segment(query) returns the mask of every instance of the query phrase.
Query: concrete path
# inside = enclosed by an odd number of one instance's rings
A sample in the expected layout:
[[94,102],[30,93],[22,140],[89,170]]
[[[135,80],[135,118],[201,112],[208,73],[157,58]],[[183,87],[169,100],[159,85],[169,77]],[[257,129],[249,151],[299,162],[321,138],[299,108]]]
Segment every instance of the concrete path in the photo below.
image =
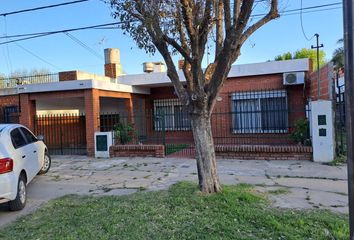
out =
[[[141,190],[152,190],[167,189],[170,185],[182,180],[197,181],[197,173],[195,160],[171,158],[162,159],[154,158],[130,158],[96,159],[79,156],[55,156],[52,161],[52,169],[45,175],[36,177],[28,187],[28,202],[26,208],[18,212],[8,212],[6,204],[0,205],[0,227],[5,225],[19,217],[34,211],[49,200],[69,194],[106,195],[118,195],[129,194]],[[229,184],[246,183],[255,185],[257,190],[266,194],[276,207],[307,209],[316,208],[329,209],[336,212],[347,213],[348,207],[346,173],[346,166],[335,167],[306,161],[259,161],[225,160],[218,160],[218,171],[222,184]]]

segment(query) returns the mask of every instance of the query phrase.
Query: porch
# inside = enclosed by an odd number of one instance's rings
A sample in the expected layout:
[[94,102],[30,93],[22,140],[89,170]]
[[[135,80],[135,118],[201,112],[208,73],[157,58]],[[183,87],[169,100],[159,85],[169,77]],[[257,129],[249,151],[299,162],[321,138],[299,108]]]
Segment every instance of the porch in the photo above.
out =
[[86,154],[90,156],[94,155],[94,133],[100,131],[99,117],[103,111],[111,117],[117,115],[132,116],[128,119],[132,119],[133,113],[133,96],[131,93],[107,91],[96,89],[86,89],[82,90],[68,91],[33,93],[23,93],[19,95],[20,99],[20,113],[19,122],[30,128],[35,134],[44,136],[46,143],[52,154]]

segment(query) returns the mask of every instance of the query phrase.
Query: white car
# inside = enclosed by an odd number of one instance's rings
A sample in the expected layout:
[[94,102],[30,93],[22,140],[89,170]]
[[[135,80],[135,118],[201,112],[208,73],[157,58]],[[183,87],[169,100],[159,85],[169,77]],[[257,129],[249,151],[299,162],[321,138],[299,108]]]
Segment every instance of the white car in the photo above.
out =
[[49,171],[51,160],[46,145],[29,131],[26,127],[18,124],[0,124],[0,203],[8,202],[10,210],[15,211],[23,209],[26,203],[27,196],[26,191],[26,187],[37,174],[43,174]]

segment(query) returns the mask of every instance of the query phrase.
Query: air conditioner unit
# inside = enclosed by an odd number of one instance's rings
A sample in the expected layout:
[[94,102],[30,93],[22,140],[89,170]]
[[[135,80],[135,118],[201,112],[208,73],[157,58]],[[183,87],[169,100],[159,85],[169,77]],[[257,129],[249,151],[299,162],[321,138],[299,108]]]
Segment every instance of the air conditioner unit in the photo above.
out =
[[305,72],[290,72],[288,73],[284,73],[283,76],[283,84],[286,85],[297,85],[304,84],[305,76]]

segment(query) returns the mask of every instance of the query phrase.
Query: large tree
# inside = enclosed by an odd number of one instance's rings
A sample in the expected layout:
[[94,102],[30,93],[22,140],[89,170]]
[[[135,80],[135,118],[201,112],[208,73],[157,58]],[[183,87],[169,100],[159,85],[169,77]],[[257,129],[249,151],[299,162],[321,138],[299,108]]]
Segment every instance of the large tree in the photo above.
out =
[[[216,161],[211,126],[211,114],[215,104],[217,96],[230,70],[231,66],[240,55],[241,47],[250,36],[258,29],[270,21],[278,17],[278,0],[143,0],[105,0],[111,5],[113,12],[112,16],[120,22],[119,27],[133,38],[139,47],[144,49],[148,52],[153,53],[157,50],[162,56],[167,66],[167,74],[171,81],[180,100],[190,115],[196,151],[196,156],[200,191],[207,193],[213,193],[221,190],[216,167]],[[215,56],[213,61],[204,69],[201,64],[206,52],[207,43],[212,35],[215,43]],[[182,83],[172,58],[173,54],[178,54],[184,59],[183,72],[187,84]],[[267,11],[265,15],[256,21],[252,20],[251,14],[257,4],[266,4]]]

